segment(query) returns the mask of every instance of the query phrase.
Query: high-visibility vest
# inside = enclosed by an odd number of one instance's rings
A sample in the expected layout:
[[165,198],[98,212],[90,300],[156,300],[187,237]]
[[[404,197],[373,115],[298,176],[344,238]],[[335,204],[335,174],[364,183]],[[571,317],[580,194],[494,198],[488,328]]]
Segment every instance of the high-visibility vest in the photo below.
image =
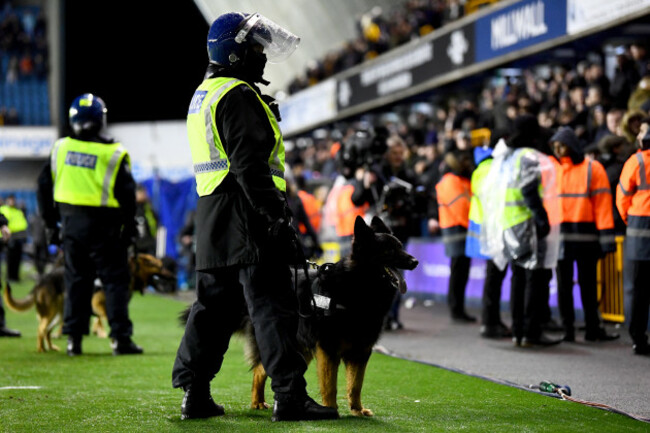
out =
[[465,247],[467,257],[487,258],[480,253],[480,236],[481,226],[484,220],[483,209],[479,196],[483,183],[492,165],[492,158],[488,158],[480,162],[472,174],[471,181],[471,195],[469,211],[469,219],[467,235]]
[[469,179],[450,173],[446,173],[441,179],[436,186],[436,191],[439,210],[439,223],[443,241],[445,245],[445,252],[448,257],[458,257],[465,255],[465,245],[467,232],[467,228],[469,224],[469,210],[471,194],[471,183]]
[[570,157],[563,157],[556,166],[556,177],[557,193],[560,205],[561,225],[560,239],[562,243],[561,252],[572,246],[582,249],[587,248],[589,243],[600,243],[603,252],[612,252],[616,250],[611,192],[610,184],[603,166],[598,162],[586,158],[578,164],[574,164]]
[[627,224],[624,252],[625,259],[636,260],[650,260],[650,150],[644,150],[632,155],[626,162],[621,173],[617,187],[616,204],[623,221]]
[[119,203],[113,194],[118,171],[124,159],[130,164],[128,152],[120,143],[102,143],[83,141],[70,137],[66,137],[56,141],[51,152],[51,169],[54,186],[54,200],[59,203],[81,206],[119,208]]
[[[231,90],[241,85],[251,86],[245,82],[234,78],[223,77],[205,79],[195,92],[189,107],[187,119],[187,129],[197,186],[197,192],[199,196],[206,196],[212,194],[225,178],[229,172],[230,164],[214,120],[218,105],[222,98]],[[268,158],[269,167],[275,186],[281,191],[286,192],[286,183],[284,177],[285,153],[282,135],[276,119],[271,110],[259,95],[255,92],[268,117],[270,125],[274,133],[275,144]]]
[[[300,199],[302,203],[309,221],[316,232],[320,231],[321,219],[321,203],[311,194],[303,190],[299,190],[297,194]],[[306,229],[304,225],[300,222],[299,227],[302,234],[306,234]]]
[[[28,223],[22,210],[6,205],[2,205],[4,206],[0,206],[0,213],[6,217],[8,221],[7,225],[12,234],[26,231],[28,227]],[[0,237],[2,237],[1,232]]]
[[[500,218],[501,226],[504,230],[509,229],[525,222],[533,217],[532,211],[525,203],[519,180],[521,168],[521,163],[522,157],[526,156],[529,152],[535,152],[532,149],[524,148],[515,154],[514,171],[515,174],[506,188],[505,203],[504,211]],[[543,196],[543,189],[541,177],[538,189],[541,198]]]

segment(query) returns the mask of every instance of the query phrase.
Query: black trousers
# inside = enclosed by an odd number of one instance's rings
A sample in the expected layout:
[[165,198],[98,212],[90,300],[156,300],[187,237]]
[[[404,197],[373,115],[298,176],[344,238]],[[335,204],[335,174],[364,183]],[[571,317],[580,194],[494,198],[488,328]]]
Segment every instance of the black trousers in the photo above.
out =
[[487,260],[486,267],[486,272],[483,289],[482,304],[482,314],[481,321],[483,325],[490,326],[499,325],[501,322],[500,309],[500,305],[502,289],[502,284],[507,271],[507,267],[501,271],[492,260]]
[[[2,328],[6,326],[5,312],[3,304],[2,296],[0,296],[0,328]],[[1,277],[0,280],[0,287],[4,288],[2,284]],[[0,253],[2,248],[0,244]]]
[[133,330],[128,312],[129,292],[129,273],[127,261],[127,249],[120,239],[120,226],[84,214],[62,215],[63,229],[63,245],[65,264],[64,278],[66,293],[64,313],[63,333],[71,335],[85,335],[89,333],[89,323],[91,315],[91,299],[93,294],[95,277],[99,277],[106,295],[106,306],[111,338],[118,339],[131,337]]
[[[598,311],[597,290],[597,265],[598,257],[586,257],[575,259],[578,271],[578,280],[584,314],[586,330],[587,333],[596,333],[600,327],[600,319]],[[558,303],[563,325],[567,331],[574,329],[575,314],[573,293],[574,259],[564,259],[558,261],[557,267]]]
[[644,345],[648,343],[648,338],[647,334],[650,303],[650,261],[639,261],[629,260],[624,263],[631,268],[630,274],[632,278],[633,285],[632,290],[632,297],[631,314],[629,326],[629,333],[635,345]]
[[22,260],[23,249],[24,239],[13,239],[13,238],[8,241],[6,254],[7,256],[6,260],[7,266],[7,279],[16,281],[19,280],[20,275],[20,267]]
[[303,376],[308,366],[299,349],[296,336],[298,326],[297,299],[292,287],[291,273],[288,266],[276,263],[261,263],[256,265],[224,268],[211,273],[197,272],[197,299],[192,305],[184,335],[179,346],[172,373],[172,383],[175,388],[181,388],[194,382],[209,382],[219,372],[233,332],[239,328],[243,313],[247,311],[251,318],[263,366],[272,381],[271,386],[276,395],[276,400],[306,394],[306,383]]
[[465,293],[470,271],[471,259],[465,256],[461,256],[457,257],[452,257],[450,263],[450,273],[448,289],[448,305],[452,316],[457,315],[461,315],[465,313]]
[[543,307],[543,303],[549,301],[544,298],[545,292],[545,286],[549,284],[548,273],[545,269],[537,269],[529,270],[512,263],[511,264],[512,277],[511,282],[511,304],[512,326],[513,335],[517,338],[525,337],[535,339],[541,335],[542,330],[541,326],[542,322]]

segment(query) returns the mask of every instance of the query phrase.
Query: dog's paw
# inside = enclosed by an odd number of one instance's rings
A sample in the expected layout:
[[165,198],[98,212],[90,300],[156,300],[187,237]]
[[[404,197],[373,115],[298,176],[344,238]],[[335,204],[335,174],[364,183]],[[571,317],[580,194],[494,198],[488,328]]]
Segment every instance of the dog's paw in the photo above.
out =
[[368,416],[366,417],[374,416],[374,414],[371,409],[365,408],[361,408],[363,409],[351,409],[351,414],[354,416],[361,417]]
[[270,405],[263,401],[261,402],[255,402],[251,404],[251,409],[260,410],[265,410],[270,408]]
[[60,348],[59,347],[55,345],[51,345],[50,349],[54,351],[55,351],[59,352],[60,350]]

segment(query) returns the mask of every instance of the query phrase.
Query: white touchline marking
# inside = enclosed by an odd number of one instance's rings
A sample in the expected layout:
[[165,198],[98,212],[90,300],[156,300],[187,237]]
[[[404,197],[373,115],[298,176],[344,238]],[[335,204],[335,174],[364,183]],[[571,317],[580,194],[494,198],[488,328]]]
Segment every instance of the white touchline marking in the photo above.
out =
[[43,387],[37,386],[8,386],[4,387],[0,387],[0,390],[8,390],[27,389],[40,389]]

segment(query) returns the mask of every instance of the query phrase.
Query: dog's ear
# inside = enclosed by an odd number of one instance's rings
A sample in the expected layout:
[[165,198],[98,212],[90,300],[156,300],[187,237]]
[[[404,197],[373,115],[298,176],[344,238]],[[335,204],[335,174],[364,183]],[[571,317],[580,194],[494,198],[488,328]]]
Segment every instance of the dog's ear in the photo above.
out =
[[385,224],[382,219],[376,216],[375,215],[372,219],[370,227],[372,228],[375,233],[383,233],[392,234],[392,232]]
[[361,216],[357,216],[355,221],[354,232],[354,239],[359,241],[370,238],[374,237],[374,233],[372,229],[367,225]]

